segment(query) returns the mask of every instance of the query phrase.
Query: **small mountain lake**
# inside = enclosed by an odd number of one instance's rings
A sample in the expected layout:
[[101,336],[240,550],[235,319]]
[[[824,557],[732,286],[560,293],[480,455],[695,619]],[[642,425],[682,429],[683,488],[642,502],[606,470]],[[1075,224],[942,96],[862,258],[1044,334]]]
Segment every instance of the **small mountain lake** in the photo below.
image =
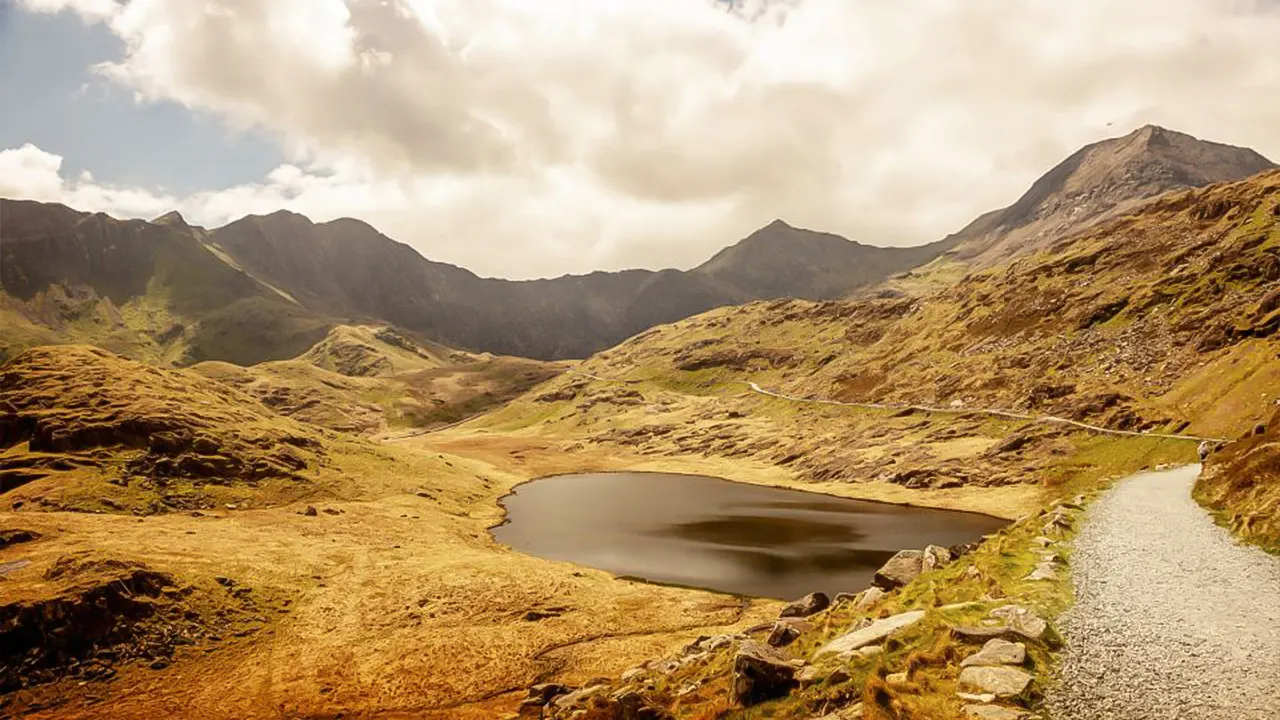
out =
[[571,562],[642,580],[710,589],[721,592],[791,600],[810,592],[857,592],[867,587],[877,569],[898,550],[971,542],[1008,524],[1004,520],[980,514],[894,505],[735,482],[711,477],[654,473],[615,472],[548,477],[520,485],[500,502],[507,510],[507,521],[492,530],[495,540],[537,557]]

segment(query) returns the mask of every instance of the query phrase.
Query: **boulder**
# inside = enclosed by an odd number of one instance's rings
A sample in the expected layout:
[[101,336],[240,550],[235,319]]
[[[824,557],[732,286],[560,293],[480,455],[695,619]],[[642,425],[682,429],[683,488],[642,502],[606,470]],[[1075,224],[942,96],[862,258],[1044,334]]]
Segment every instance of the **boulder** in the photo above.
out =
[[733,672],[733,696],[740,704],[747,707],[787,695],[796,684],[796,668],[778,651],[755,641],[748,640],[742,643],[734,659]]
[[885,682],[891,687],[900,687],[906,685],[909,681],[909,675],[907,672],[891,673],[885,677]]
[[801,618],[810,616],[826,610],[832,603],[825,593],[814,592],[786,606],[780,613],[780,617],[796,617]]
[[845,634],[832,640],[817,651],[814,657],[832,653],[837,654],[860,649],[868,645],[879,644],[889,637],[925,618],[925,611],[912,611],[875,621],[870,625]]
[[971,666],[962,670],[959,679],[959,686],[962,691],[967,690],[993,694],[999,698],[1012,698],[1022,696],[1031,684],[1033,678],[1030,674],[1017,668],[1004,666]]
[[923,552],[922,565],[922,570],[926,572],[949,564],[952,560],[952,554],[949,549],[935,545],[928,545]]
[[961,663],[961,667],[982,666],[1021,665],[1026,660],[1026,650],[1024,644],[1011,642],[998,638],[993,638],[985,644],[980,651],[964,659]]
[[873,581],[874,585],[884,590],[891,590],[899,588],[908,584],[917,578],[923,571],[924,552],[917,550],[903,550],[894,555],[874,576]]
[[783,623],[777,623],[769,635],[766,641],[769,646],[779,648],[787,646],[799,638],[801,632],[799,628],[793,624]]
[[974,720],[1025,720],[1031,716],[1024,710],[995,705],[971,704],[963,706],[964,718],[970,718]]

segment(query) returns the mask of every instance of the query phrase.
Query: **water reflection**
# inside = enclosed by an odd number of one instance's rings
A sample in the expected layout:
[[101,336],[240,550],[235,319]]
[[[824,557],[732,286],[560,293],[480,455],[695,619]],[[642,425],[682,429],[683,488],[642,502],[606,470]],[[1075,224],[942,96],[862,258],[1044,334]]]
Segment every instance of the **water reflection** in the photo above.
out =
[[982,515],[916,508],[836,498],[790,490],[740,484],[707,477],[644,473],[606,473],[553,477],[524,484],[504,500],[509,522],[493,530],[496,539],[532,555],[575,562],[631,577],[750,595],[790,599],[818,589],[829,593],[866,588],[875,570],[898,549],[969,542],[1004,525],[1004,521]]

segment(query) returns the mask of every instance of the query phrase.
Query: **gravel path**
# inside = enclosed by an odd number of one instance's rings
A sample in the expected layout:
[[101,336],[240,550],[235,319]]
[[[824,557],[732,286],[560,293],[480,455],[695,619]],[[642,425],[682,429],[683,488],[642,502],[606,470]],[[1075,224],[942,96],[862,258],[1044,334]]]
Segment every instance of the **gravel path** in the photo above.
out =
[[1062,632],[1068,643],[1058,688],[1047,700],[1054,720],[1277,720],[1280,716],[1280,558],[1234,542],[1189,496],[1199,465],[1170,471],[1140,474],[1124,481],[1092,507],[1076,541],[1072,561],[1077,603],[1062,621]]

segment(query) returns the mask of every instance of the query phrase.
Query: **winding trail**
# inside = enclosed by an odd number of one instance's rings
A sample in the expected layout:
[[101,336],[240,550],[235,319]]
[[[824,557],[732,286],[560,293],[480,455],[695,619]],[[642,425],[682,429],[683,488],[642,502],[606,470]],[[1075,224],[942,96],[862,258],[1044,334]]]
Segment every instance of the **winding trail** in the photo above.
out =
[[[1117,430],[1050,415],[1035,415],[993,408],[943,407],[923,405],[846,402],[828,399],[792,396],[764,388],[753,381],[731,381],[725,384],[745,385],[758,394],[793,402],[816,404],[866,409],[896,411],[909,410],[933,414],[945,414],[962,415],[979,414],[1002,418],[1044,423],[1068,425],[1096,433],[1119,436],[1146,437],[1197,442],[1227,442],[1225,438],[1140,431]],[[600,382],[620,384],[640,384],[641,380],[605,378],[578,370],[571,369],[565,372]]]
[[1170,471],[1138,474],[1124,481],[1092,505],[1070,555],[1077,603],[1062,619],[1062,632],[1067,642],[1058,685],[1047,700],[1054,720],[1275,720],[1280,717],[1280,559],[1234,541],[1190,496],[1201,466],[1190,466]]

